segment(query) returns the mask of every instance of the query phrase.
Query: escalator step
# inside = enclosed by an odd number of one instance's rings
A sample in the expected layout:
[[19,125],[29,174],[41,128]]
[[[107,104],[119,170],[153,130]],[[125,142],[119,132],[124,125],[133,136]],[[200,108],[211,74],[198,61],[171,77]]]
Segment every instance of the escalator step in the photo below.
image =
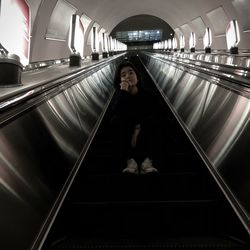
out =
[[67,239],[62,239],[49,249],[150,249],[159,250],[163,249],[172,250],[186,249],[191,250],[191,249],[214,250],[221,250],[225,249],[236,250],[247,249],[244,243],[233,240],[232,239],[216,237],[198,237],[176,238],[162,239],[157,238],[153,239],[137,238],[131,239],[124,237],[125,238],[113,239],[115,238],[107,239],[101,239],[97,238],[89,239],[73,239],[75,238]]

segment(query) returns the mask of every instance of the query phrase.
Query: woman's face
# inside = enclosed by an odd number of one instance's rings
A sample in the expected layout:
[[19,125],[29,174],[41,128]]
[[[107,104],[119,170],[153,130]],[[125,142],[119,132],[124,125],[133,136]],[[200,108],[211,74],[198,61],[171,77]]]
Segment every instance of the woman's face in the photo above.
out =
[[136,74],[132,67],[128,66],[126,66],[122,68],[120,72],[121,82],[126,82],[128,83],[130,87],[136,86],[138,82],[138,79]]

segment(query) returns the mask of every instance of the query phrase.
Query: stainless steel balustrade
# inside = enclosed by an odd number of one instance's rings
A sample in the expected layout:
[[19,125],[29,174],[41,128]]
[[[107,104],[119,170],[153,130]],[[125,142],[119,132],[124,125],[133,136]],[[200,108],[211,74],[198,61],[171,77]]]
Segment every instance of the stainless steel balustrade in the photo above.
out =
[[188,68],[198,70],[207,74],[220,77],[222,79],[226,79],[230,78],[238,84],[243,86],[250,87],[249,83],[250,81],[250,55],[246,56],[247,55],[240,55],[235,56],[229,55],[202,54],[192,54],[194,53],[186,54],[180,53],[168,54],[164,54],[158,53],[152,56],[157,58],[173,62],[178,63],[178,65],[182,65]]
[[[180,65],[177,60],[168,60],[166,58],[154,56],[150,53],[144,53],[141,58],[157,85],[162,94],[201,156],[220,186],[235,210],[244,225],[250,234],[250,159],[249,155],[250,141],[250,87],[242,86],[243,81],[249,84],[249,79],[245,76],[232,81],[230,77],[221,79],[219,71],[217,75],[205,74],[206,67],[202,72],[196,67],[191,68],[183,63]],[[249,71],[249,67],[244,70]],[[241,79],[242,82],[237,82]]]
[[[0,103],[0,121],[1,125],[0,134],[0,222],[0,249],[32,249],[36,249],[49,228],[71,183],[92,140],[113,94],[113,77],[115,65],[123,58],[121,57],[105,63],[100,63],[89,70],[79,72],[72,77],[68,75],[60,84],[60,79],[56,79],[54,83],[50,81],[45,87],[40,83],[30,85],[28,91],[26,86],[8,92],[1,96]],[[20,99],[20,96],[25,95],[26,91],[32,93]]]

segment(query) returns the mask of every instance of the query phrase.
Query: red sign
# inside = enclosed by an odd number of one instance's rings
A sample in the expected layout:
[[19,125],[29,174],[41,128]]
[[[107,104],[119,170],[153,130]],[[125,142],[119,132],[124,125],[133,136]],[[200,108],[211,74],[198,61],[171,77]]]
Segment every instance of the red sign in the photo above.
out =
[[29,62],[30,37],[30,10],[28,5],[25,0],[0,0],[0,42],[7,51],[12,54],[16,54],[21,58],[21,62],[25,67]]

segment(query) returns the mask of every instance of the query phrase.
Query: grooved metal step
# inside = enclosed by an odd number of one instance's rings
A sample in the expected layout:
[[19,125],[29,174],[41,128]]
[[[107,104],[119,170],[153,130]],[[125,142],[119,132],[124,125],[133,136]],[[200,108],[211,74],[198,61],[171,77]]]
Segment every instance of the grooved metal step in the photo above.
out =
[[226,249],[235,250],[242,250],[248,247],[234,239],[218,237],[206,237],[172,238],[164,239],[160,238],[150,239],[151,240],[138,238],[130,239],[125,237],[117,239],[112,238],[108,239],[85,239],[62,239],[54,245],[51,249],[118,249],[147,249],[160,250],[164,249],[169,250],[200,250],[228,250]]

